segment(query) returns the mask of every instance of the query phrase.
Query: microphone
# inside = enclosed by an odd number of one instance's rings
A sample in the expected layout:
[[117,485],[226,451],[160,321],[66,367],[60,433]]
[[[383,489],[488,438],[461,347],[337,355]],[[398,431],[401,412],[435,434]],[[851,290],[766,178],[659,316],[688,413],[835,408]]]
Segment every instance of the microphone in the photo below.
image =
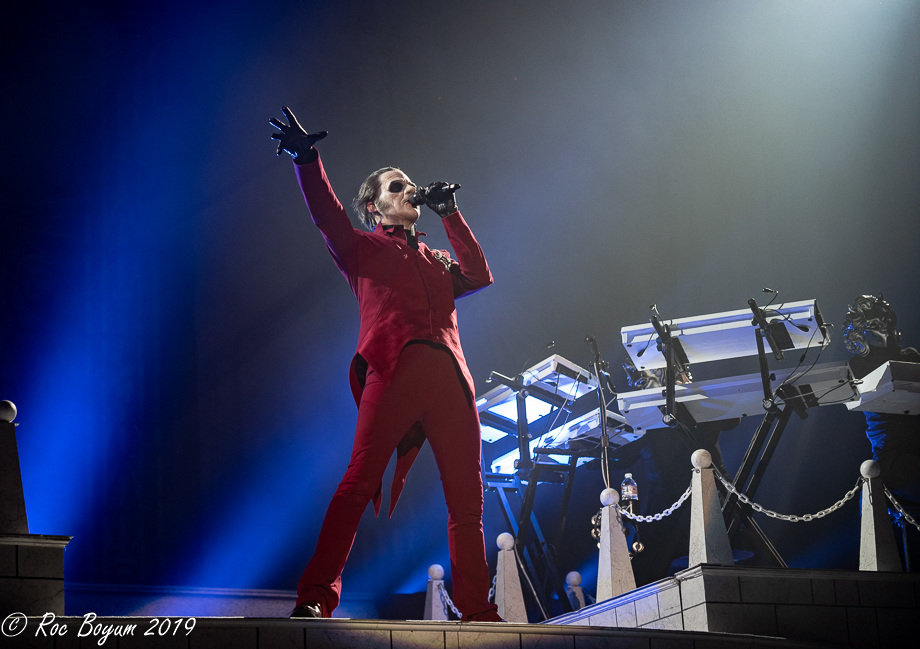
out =
[[[795,324],[789,320],[790,324],[792,324],[799,330],[807,333],[810,329],[808,326],[804,325]],[[765,293],[771,293],[776,294],[779,292],[771,288],[765,287],[761,289]]]
[[[659,312],[657,308],[657,304],[653,304],[648,307],[653,313],[656,318],[661,318],[661,314]],[[646,345],[642,350],[637,353],[636,357],[641,358],[644,354],[648,348],[652,340],[651,336]]]
[[432,183],[425,187],[418,187],[415,193],[410,197],[408,202],[412,205],[417,207],[429,202],[437,204],[445,202],[449,196],[462,187],[458,184]]
[[600,356],[595,337],[591,335],[586,335],[585,340],[591,347],[592,351],[597,359]]

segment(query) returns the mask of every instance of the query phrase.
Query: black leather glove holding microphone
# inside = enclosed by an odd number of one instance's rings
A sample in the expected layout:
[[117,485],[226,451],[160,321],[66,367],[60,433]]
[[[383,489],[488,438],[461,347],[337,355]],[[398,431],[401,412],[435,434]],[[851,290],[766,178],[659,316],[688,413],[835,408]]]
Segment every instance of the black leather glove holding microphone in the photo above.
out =
[[420,187],[412,197],[409,202],[414,205],[419,206],[424,203],[434,211],[442,218],[454,213],[458,210],[455,194],[456,190],[462,187],[458,184],[452,184],[441,181],[432,183],[425,187]]
[[278,141],[276,155],[280,155],[282,151],[288,152],[297,164],[304,164],[315,161],[318,155],[313,145],[328,135],[327,131],[310,134],[306,132],[288,107],[282,106],[281,111],[290,123],[286,125],[276,118],[270,118],[270,123],[282,132],[271,134],[271,139]]

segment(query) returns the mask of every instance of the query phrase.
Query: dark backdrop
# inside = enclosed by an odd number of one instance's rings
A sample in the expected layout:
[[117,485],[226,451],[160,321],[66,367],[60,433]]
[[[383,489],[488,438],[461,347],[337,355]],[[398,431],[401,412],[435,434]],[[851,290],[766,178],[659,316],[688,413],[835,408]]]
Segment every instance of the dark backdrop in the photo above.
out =
[[[847,304],[858,294],[883,292],[898,312],[906,343],[918,343],[917,248],[920,237],[920,5],[912,1],[827,1],[325,2],[134,3],[112,1],[23,11],[4,22],[3,186],[0,398],[15,401],[28,511],[33,532],[76,535],[67,552],[67,578],[79,582],[290,589],[311,552],[326,505],[347,462],[355,413],[345,374],[357,336],[357,306],[308,217],[287,159],[275,157],[267,120],[289,104],[307,129],[331,132],[320,146],[331,181],[346,202],[371,170],[394,163],[420,183],[442,178],[463,184],[458,201],[491,262],[496,285],[458,305],[464,347],[480,393],[489,370],[514,373],[554,351],[584,366],[591,360],[582,338],[592,332],[615,367],[624,359],[618,329],[647,321],[652,302],[669,318],[737,309],[770,285],[786,300],[816,299],[838,335]],[[392,522],[366,515],[344,580],[350,593],[422,591],[429,563],[447,564],[445,514],[433,460],[427,449],[414,469]],[[758,497],[767,507],[800,514],[829,505],[855,483],[859,463],[870,455],[860,418],[835,405],[790,426]],[[831,518],[810,524],[762,523],[790,563],[798,567],[856,568],[858,513],[852,504]],[[579,473],[560,568],[585,570],[591,590],[596,556],[587,525],[602,487],[598,472]],[[736,467],[754,424],[723,435],[729,467]],[[493,498],[486,497],[486,544],[505,528]],[[448,245],[441,226],[429,211],[420,222],[434,248]],[[838,336],[821,361],[847,358]],[[661,577],[640,560],[635,564],[640,583]],[[539,507],[548,518],[558,495],[548,487]],[[756,371],[752,358],[731,371]]]

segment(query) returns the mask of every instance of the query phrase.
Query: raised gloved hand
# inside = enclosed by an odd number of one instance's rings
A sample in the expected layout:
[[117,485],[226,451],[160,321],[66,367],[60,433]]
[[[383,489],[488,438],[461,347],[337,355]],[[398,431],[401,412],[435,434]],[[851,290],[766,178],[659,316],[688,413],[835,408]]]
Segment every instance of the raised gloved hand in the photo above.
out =
[[454,213],[458,210],[455,193],[461,186],[458,184],[451,184],[444,182],[434,182],[419,190],[426,204],[442,218]]
[[298,162],[304,162],[304,156],[309,157],[314,144],[328,135],[327,131],[310,134],[306,132],[288,107],[282,106],[281,110],[288,121],[288,126],[274,118],[270,118],[270,123],[282,132],[271,134],[271,139],[278,141],[276,155],[280,155],[281,151],[286,151]]

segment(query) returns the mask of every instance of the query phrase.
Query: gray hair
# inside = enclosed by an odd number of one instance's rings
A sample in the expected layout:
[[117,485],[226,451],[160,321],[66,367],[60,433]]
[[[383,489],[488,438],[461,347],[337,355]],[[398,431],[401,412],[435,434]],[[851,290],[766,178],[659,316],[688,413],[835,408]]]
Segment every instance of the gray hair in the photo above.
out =
[[396,171],[400,169],[393,167],[386,167],[376,170],[366,178],[360,187],[358,194],[352,201],[352,206],[367,229],[373,230],[376,224],[376,216],[367,209],[367,204],[376,200],[381,188],[381,182],[380,178],[386,173],[390,171]]

